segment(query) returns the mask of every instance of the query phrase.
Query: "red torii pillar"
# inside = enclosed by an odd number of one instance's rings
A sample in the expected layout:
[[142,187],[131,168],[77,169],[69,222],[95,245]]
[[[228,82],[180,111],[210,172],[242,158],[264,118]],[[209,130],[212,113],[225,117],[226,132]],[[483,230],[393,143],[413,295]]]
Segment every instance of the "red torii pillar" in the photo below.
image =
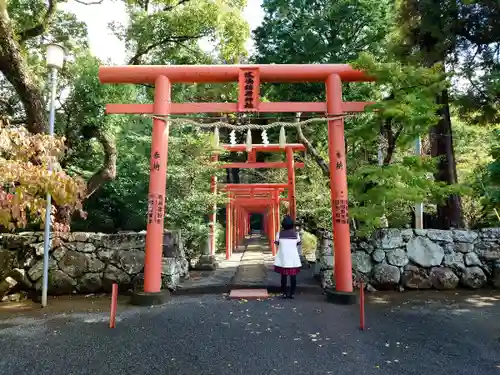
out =
[[[214,257],[216,250],[216,240],[217,210],[217,204],[218,203],[214,202],[211,213],[209,216],[209,241],[210,255]],[[214,196],[214,199],[217,195],[217,176],[211,176],[211,182],[210,189],[211,187],[211,192]],[[216,154],[212,156],[212,161],[218,161],[218,155]]]
[[288,210],[289,214],[295,222],[296,218],[296,207],[295,184],[295,164],[293,152],[292,148],[288,147],[286,150],[287,172],[288,174],[288,198],[289,206]]
[[[287,65],[269,64],[267,65],[229,65],[207,66],[200,65],[180,66],[114,66],[99,67],[99,78],[102,83],[135,84],[155,84],[155,100],[153,104],[107,104],[106,110],[108,114],[149,114],[159,116],[166,116],[170,114],[248,112],[278,113],[285,112],[322,112],[331,115],[342,115],[346,112],[354,112],[363,111],[365,106],[373,103],[357,102],[346,103],[341,100],[341,82],[372,81],[372,78],[348,65],[337,64]],[[148,220],[146,239],[145,274],[144,293],[138,293],[136,300],[152,304],[160,301],[164,206],[165,200],[168,145],[168,125],[164,119],[154,118],[153,129],[151,159],[151,173],[149,189]],[[331,174],[332,215],[335,247],[335,273],[336,291],[326,291],[329,298],[350,303],[356,301],[353,297],[349,228],[347,216],[347,189],[345,167],[344,133],[343,120],[329,120],[329,147]],[[326,82],[327,99],[326,103],[264,103],[259,101],[260,82]],[[236,81],[240,89],[238,103],[170,103],[170,83],[219,83]],[[293,203],[290,198],[290,204],[293,210]]]
[[[330,183],[333,231],[335,243],[334,248],[335,263],[334,267],[336,287],[336,291],[347,292],[353,292],[352,265],[350,241],[350,233],[348,217],[348,205],[346,165],[345,149],[344,126],[344,121],[342,117],[338,119],[328,121],[329,164],[330,172]],[[326,89],[327,111],[330,116],[338,115],[342,115],[342,86],[340,77],[336,74],[330,74],[326,81]]]

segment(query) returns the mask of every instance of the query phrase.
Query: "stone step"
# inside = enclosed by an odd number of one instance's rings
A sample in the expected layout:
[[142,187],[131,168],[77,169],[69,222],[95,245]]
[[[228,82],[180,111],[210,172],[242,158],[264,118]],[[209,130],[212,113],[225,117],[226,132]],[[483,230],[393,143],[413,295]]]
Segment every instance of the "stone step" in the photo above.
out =
[[235,289],[230,291],[229,298],[234,299],[264,299],[269,298],[269,295],[267,289]]

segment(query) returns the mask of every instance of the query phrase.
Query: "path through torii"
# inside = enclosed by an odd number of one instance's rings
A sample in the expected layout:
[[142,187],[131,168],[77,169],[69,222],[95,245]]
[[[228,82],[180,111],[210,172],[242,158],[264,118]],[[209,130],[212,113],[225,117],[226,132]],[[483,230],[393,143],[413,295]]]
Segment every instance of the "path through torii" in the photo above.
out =
[[[284,65],[273,64],[269,65],[205,65],[167,66],[105,66],[99,68],[99,78],[102,83],[117,84],[155,84],[154,104],[108,104],[106,108],[107,114],[146,114],[155,115],[153,122],[151,156],[151,169],[149,187],[149,201],[154,204],[148,218],[146,241],[144,277],[144,293],[156,294],[161,292],[162,247],[163,238],[169,127],[168,116],[174,114],[246,112],[274,112],[278,113],[291,112],[309,112],[324,113],[329,117],[336,117],[328,120],[328,135],[330,178],[335,263],[334,272],[336,293],[340,296],[345,296],[353,293],[349,226],[348,215],[348,198],[343,115],[347,112],[361,112],[368,103],[362,102],[342,102],[342,81],[348,82],[373,80],[362,72],[344,64]],[[239,103],[171,103],[171,85],[177,83],[214,83],[239,82]],[[279,102],[273,103],[259,102],[260,82],[286,83],[301,82],[324,82],[326,87],[326,102]]]

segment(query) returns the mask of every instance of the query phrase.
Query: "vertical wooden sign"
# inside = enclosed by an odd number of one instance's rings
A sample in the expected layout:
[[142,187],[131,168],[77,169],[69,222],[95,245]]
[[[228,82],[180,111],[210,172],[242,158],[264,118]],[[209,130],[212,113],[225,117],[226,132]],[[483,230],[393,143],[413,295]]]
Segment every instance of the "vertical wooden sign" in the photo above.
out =
[[241,68],[239,74],[239,89],[238,112],[247,112],[258,111],[260,96],[260,85],[259,68]]

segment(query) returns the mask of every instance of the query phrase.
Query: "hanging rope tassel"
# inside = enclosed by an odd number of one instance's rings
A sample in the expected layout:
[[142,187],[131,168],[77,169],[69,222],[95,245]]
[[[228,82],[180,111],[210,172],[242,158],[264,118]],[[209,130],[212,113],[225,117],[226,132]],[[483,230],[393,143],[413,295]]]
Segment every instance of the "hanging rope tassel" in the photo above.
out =
[[215,148],[219,147],[220,137],[219,132],[219,128],[217,125],[214,129],[213,140],[213,144],[214,148]]
[[252,136],[251,131],[249,128],[247,131],[246,144],[246,148],[247,152],[250,152],[252,149]]
[[261,134],[262,139],[262,143],[265,145],[268,145],[269,143],[268,137],[266,129],[264,129]]
[[230,133],[230,144],[234,146],[235,144],[236,146],[236,134],[234,128]]
[[279,140],[279,144],[280,148],[285,148],[286,143],[286,139],[285,128],[283,125],[280,129]]

